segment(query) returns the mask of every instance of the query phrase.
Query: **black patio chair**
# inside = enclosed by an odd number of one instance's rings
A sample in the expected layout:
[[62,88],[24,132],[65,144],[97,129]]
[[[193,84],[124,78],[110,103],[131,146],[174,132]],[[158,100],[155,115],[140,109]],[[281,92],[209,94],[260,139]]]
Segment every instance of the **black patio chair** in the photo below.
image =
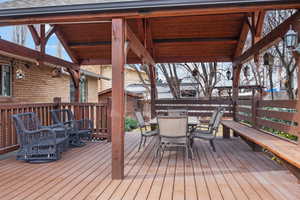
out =
[[29,162],[47,162],[52,161],[59,160],[62,152],[66,150],[68,142],[68,138],[67,133],[65,128],[61,127],[50,127],[42,126],[36,114],[32,112],[27,113],[19,114],[12,115],[12,116],[16,129],[18,140],[20,147],[17,153],[17,160],[21,160]]
[[79,147],[80,147],[86,144],[80,140],[82,139],[80,138],[85,138],[90,140],[92,139],[93,127],[93,122],[89,119],[85,119],[75,120],[75,118],[71,110],[67,109],[60,109],[58,110],[54,110],[50,111],[51,115],[54,125],[59,125],[64,126],[67,130],[69,134],[69,141],[72,146]]

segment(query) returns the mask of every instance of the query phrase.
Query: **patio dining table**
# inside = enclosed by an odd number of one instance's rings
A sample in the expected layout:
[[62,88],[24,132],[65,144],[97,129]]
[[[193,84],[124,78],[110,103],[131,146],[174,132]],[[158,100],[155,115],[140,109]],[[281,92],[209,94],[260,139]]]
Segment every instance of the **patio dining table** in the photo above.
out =
[[[191,128],[195,127],[200,124],[198,117],[189,116],[188,119],[188,124],[189,128]],[[157,118],[154,118],[150,120],[149,123],[151,127],[157,126],[158,122],[157,124]]]

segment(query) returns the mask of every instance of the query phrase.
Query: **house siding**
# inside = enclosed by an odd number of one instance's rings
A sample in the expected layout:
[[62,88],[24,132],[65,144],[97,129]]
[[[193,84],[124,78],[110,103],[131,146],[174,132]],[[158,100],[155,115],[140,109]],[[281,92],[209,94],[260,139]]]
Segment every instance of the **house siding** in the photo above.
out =
[[[112,78],[112,67],[109,65],[105,66],[107,65],[100,66],[102,65],[94,65],[92,66],[82,66],[82,69],[84,69],[98,74],[104,77],[106,77],[110,79]],[[125,68],[124,78],[125,80],[125,87],[131,84],[136,83],[141,83],[141,81],[138,75],[135,71],[131,69]],[[102,79],[98,82],[98,87],[100,92],[101,91],[109,89],[112,87],[112,83],[111,80],[106,80]],[[148,80],[147,74],[143,72],[141,73],[144,79],[144,80]]]

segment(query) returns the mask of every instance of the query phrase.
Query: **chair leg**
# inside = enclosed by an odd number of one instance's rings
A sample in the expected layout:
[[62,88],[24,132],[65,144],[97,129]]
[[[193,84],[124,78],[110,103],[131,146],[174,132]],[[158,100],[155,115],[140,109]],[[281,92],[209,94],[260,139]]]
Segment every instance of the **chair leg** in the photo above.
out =
[[143,146],[147,145],[146,144],[147,137],[144,137],[144,141]]
[[141,135],[141,137],[138,150],[139,152],[141,147],[142,146],[143,140],[143,135]]
[[213,140],[209,140],[210,144],[213,149],[214,152],[216,152],[215,146]]

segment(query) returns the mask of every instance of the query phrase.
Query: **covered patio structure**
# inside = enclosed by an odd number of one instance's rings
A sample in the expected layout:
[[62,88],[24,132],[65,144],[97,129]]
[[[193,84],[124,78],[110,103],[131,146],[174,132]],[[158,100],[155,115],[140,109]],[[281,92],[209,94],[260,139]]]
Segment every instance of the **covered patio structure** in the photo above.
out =
[[[83,65],[112,65],[111,146],[106,143],[102,149],[93,144],[89,145],[80,153],[87,155],[88,151],[97,154],[94,161],[103,162],[99,158],[109,151],[106,147],[111,147],[111,173],[112,179],[123,179],[127,177],[123,182],[112,182],[113,186],[109,185],[101,194],[95,192],[96,198],[107,199],[117,193],[117,199],[130,195],[129,184],[131,189],[139,191],[140,199],[145,195],[141,189],[150,184],[153,190],[150,195],[155,195],[155,190],[160,191],[160,198],[164,199],[164,195],[171,198],[188,199],[188,195],[193,194],[199,199],[205,192],[200,190],[203,185],[216,187],[219,192],[219,197],[214,197],[217,193],[211,191],[207,193],[209,199],[299,199],[299,186],[291,175],[280,166],[271,162],[257,153],[253,153],[237,139],[227,141],[218,141],[221,150],[214,155],[205,144],[198,143],[196,160],[192,162],[191,166],[185,163],[180,154],[175,159],[172,155],[158,164],[163,167],[151,168],[154,162],[147,157],[153,152],[154,141],[150,142],[142,154],[128,149],[135,149],[136,140],[131,141],[134,136],[129,136],[129,144],[125,149],[124,112],[125,103],[124,80],[124,65],[127,63],[144,64],[148,66],[150,72],[152,117],[156,112],[156,104],[163,103],[157,101],[155,63],[202,62],[232,62],[233,72],[233,96],[232,101],[228,103],[232,106],[232,116],[235,121],[246,120],[252,120],[254,129],[260,126],[274,126],[257,118],[265,116],[263,112],[257,111],[259,107],[266,107],[270,105],[278,105],[279,102],[239,101],[238,96],[240,74],[243,63],[253,58],[258,59],[258,55],[283,37],[291,25],[300,32],[300,15],[299,10],[284,22],[262,38],[262,28],[265,14],[268,10],[279,9],[300,9],[300,2],[296,0],[223,0],[219,1],[205,0],[181,1],[177,0],[137,1],[83,1],[79,2],[70,0],[70,4],[65,5],[59,1],[37,1],[25,0],[20,3],[13,1],[0,4],[0,26],[19,25],[28,25],[31,31],[36,44],[40,46],[40,52],[34,51],[26,56],[36,55],[38,62],[57,61],[45,55],[45,47],[48,35],[53,33],[57,35],[73,62],[64,63],[73,75],[74,82],[78,83],[79,77],[78,68]],[[282,101],[281,106],[296,109],[296,113],[290,114],[288,120],[300,123],[299,111],[300,99],[295,101]],[[286,162],[293,165],[292,172],[299,175],[299,153],[294,150],[290,153],[296,158]],[[13,54],[18,48],[12,49],[9,43],[0,39],[0,50]],[[293,135],[300,136],[299,125],[291,127],[278,125],[276,129],[292,131]],[[252,47],[243,51],[249,30],[252,34]],[[1,162],[4,174],[14,165]],[[102,175],[96,162],[90,173]],[[269,116],[287,119],[283,114],[270,112]],[[82,174],[77,176],[78,180],[85,176],[86,181],[90,183],[90,177],[85,175],[82,167]],[[277,190],[267,184],[284,184]],[[67,160],[76,162],[75,151]],[[16,168],[22,167],[20,163],[9,160],[7,162],[14,163]],[[249,112],[255,113],[250,116],[245,116],[239,112]],[[174,177],[170,183],[173,187],[168,187],[168,176]],[[45,24],[51,25],[49,32],[45,33]],[[159,185],[167,188],[163,192],[157,188]],[[282,176],[268,170],[279,170]],[[140,183],[138,188],[132,187],[136,181]],[[150,182],[146,182],[148,177],[154,175]],[[259,166],[252,166],[253,161],[259,163]],[[300,66],[299,56],[297,56],[298,70]],[[251,108],[239,106],[243,104],[252,106]],[[199,173],[203,173],[203,180],[198,177]],[[164,179],[159,179],[156,175],[163,175]],[[296,149],[300,149],[298,144],[293,144]],[[217,104],[228,104],[219,100]],[[288,194],[287,187],[294,192]],[[79,193],[81,189],[78,182],[77,188]],[[90,158],[84,156],[85,163]],[[177,192],[167,194],[168,190]],[[82,187],[86,186],[85,182],[81,182]],[[39,25],[39,31],[33,26]],[[202,102],[194,100],[194,104]],[[177,184],[181,187],[176,191]],[[207,166],[207,171],[201,168]],[[240,175],[232,174],[238,171]],[[30,51],[24,49],[22,53]],[[63,159],[60,164],[64,166]],[[149,193],[149,188],[144,190]],[[147,173],[142,172],[147,169]],[[300,83],[298,78],[298,87]]]

